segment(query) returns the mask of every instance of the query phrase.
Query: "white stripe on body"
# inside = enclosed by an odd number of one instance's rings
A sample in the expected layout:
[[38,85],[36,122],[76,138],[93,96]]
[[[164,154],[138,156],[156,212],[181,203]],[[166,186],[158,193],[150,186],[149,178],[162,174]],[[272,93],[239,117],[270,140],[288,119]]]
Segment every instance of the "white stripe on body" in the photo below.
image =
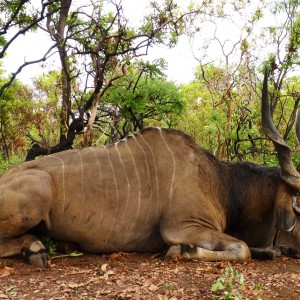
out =
[[[94,148],[90,147],[89,148],[94,154],[97,162],[97,166],[99,171],[100,181],[100,188],[101,186],[101,182],[103,177],[102,174],[100,163],[98,158],[97,153]],[[101,224],[100,220],[102,220],[103,216],[103,207],[100,207],[101,215],[100,213],[99,223],[99,227]],[[98,197],[98,199],[101,206],[102,199],[100,199],[100,196],[98,192],[97,191]],[[105,199],[104,199],[102,200],[107,200]],[[103,147],[105,148],[104,145]]]
[[[17,187],[17,203],[18,207],[20,207],[19,203],[20,195],[20,184],[18,184]],[[18,172],[17,172],[15,177],[14,180],[15,181],[17,181],[18,173],[19,175],[21,168],[19,164],[18,168]]]
[[83,177],[84,179],[83,172],[83,164],[82,157],[80,151],[77,151],[77,153],[79,156],[80,162],[81,178],[81,206],[80,213],[78,221],[78,224],[79,226],[82,221],[82,215],[84,210],[85,198],[84,190],[84,186]]
[[125,141],[125,145],[128,150],[129,153],[131,157],[135,171],[136,177],[137,177],[138,185],[138,202],[136,214],[131,227],[130,231],[129,231],[126,240],[125,238],[125,243],[126,243],[130,236],[132,231],[135,226],[138,216],[140,210],[141,200],[141,184],[140,179],[136,165],[135,160],[129,147],[128,146],[128,141]]
[[169,195],[169,208],[171,205],[173,193],[173,186],[175,177],[176,167],[176,162],[175,157],[173,152],[169,146],[163,135],[162,130],[163,129],[159,128],[160,134],[163,141],[171,156],[173,163],[173,170],[172,174],[170,190]]
[[[139,147],[142,151],[144,155],[147,169],[148,179],[149,186],[150,192],[149,199],[150,197],[148,213],[144,223],[144,225],[146,225],[150,216],[151,213],[152,199],[153,201],[152,197],[153,193],[152,192],[151,178],[149,165],[148,160],[147,154],[146,153],[144,149],[136,137],[137,136],[133,136],[134,140],[135,140]],[[147,180],[145,179],[144,179],[145,181]]]
[[116,207],[113,214],[113,220],[111,226],[110,231],[108,235],[108,239],[109,239],[112,233],[113,229],[115,225],[115,223],[117,212],[119,205],[119,194],[117,182],[116,177],[113,166],[109,153],[109,152],[106,148],[106,151],[110,166],[112,171],[114,183],[115,184],[116,196]]
[[157,165],[154,153],[151,147],[147,141],[144,138],[142,134],[139,135],[148,148],[150,150],[151,154],[154,164],[155,177],[156,181],[156,189],[157,193],[156,198],[156,204],[155,217],[156,217],[158,213],[160,197],[159,192],[159,183],[157,169]]
[[61,219],[59,225],[58,230],[59,232],[62,228],[62,225],[64,216],[65,204],[66,200],[65,183],[65,168],[64,161],[60,158],[56,156],[52,155],[51,155],[47,157],[54,158],[60,161],[62,165],[62,181],[63,199],[61,215]]
[[121,219],[121,225],[123,225],[124,220],[128,204],[129,200],[130,190],[131,192],[131,187],[127,172],[123,161],[121,157],[120,151],[118,149],[118,143],[115,144],[115,149],[117,153],[122,166],[124,171],[127,183],[127,194],[126,201],[124,209],[122,218]]

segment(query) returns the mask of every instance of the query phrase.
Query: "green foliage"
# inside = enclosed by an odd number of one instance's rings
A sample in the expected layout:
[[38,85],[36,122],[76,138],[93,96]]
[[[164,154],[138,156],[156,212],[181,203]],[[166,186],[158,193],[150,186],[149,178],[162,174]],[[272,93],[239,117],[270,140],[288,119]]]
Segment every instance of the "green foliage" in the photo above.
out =
[[58,247],[58,243],[51,235],[47,234],[48,235],[43,235],[39,237],[41,241],[44,245],[46,249],[47,253],[49,253],[51,257],[51,259],[66,257],[76,257],[81,256],[84,254],[81,252],[77,251],[73,251],[69,253],[60,255],[57,255]]
[[[0,98],[0,158],[8,160],[7,165],[16,160],[24,160],[27,150],[30,145],[31,141],[28,136],[46,146],[53,146],[59,139],[59,129],[60,109],[59,105],[61,90],[61,86],[59,82],[60,73],[51,71],[47,74],[44,74],[34,80],[34,88],[30,89],[18,81],[14,81],[11,87],[5,90],[5,92]],[[0,79],[0,85],[6,78]],[[2,164],[4,169],[6,164]]]
[[249,44],[247,40],[245,39],[244,38],[241,44],[241,52],[243,53],[248,51],[249,49]]
[[57,242],[53,239],[51,235],[44,235],[39,237],[41,241],[45,247],[47,252],[48,253],[52,256],[56,255],[57,250],[58,246]]
[[2,1],[0,4],[0,13],[1,15],[5,15],[5,18],[1,18],[0,21],[0,28],[2,27],[6,28],[6,31],[9,27],[13,27],[15,28],[17,27],[22,30],[23,29],[29,26],[34,30],[38,27],[36,25],[31,27],[31,24],[33,24],[37,18],[37,14],[36,14],[35,10],[31,9],[30,5],[25,4],[29,1]]
[[[300,43],[300,24],[299,1],[282,0],[272,4],[273,13],[279,16],[279,23],[271,26],[262,35],[275,50],[269,53],[260,67],[253,66],[253,61],[257,62],[254,49],[257,44],[254,33],[258,31],[254,26],[265,13],[263,2],[251,10],[248,2],[209,1],[198,4],[191,2],[185,12],[176,1],[167,0],[160,3],[153,0],[140,26],[132,26],[118,1],[91,1],[87,4],[72,5],[69,12],[64,16],[60,0],[49,3],[44,11],[41,6],[34,7],[30,1],[10,1],[0,4],[0,14],[5,17],[0,20],[1,32],[0,45],[5,46],[9,41],[8,34],[12,30],[35,29],[37,17],[42,17],[45,12],[50,13],[46,29],[59,46],[63,68],[57,72],[52,71],[35,79],[33,90],[16,81],[0,98],[0,144],[1,156],[10,158],[23,155],[29,145],[28,135],[44,147],[50,147],[58,143],[70,127],[71,121],[78,116],[89,121],[92,104],[97,102],[98,110],[94,128],[100,129],[94,135],[103,143],[102,133],[109,135],[109,142],[123,137],[130,132],[148,126],[171,126],[183,130],[195,138],[204,147],[222,159],[233,160],[251,160],[270,165],[278,165],[273,145],[261,133],[260,112],[261,79],[255,73],[265,67],[272,68],[269,87],[274,122],[289,144],[295,150],[297,145],[292,116],[297,105],[297,91],[300,87],[298,77],[286,78],[287,72],[298,66]],[[219,42],[226,64],[211,58],[214,63],[206,63],[199,60],[201,66],[195,71],[195,81],[179,87],[165,79],[166,61],[158,60],[153,63],[137,61],[138,56],[146,54],[153,44],[164,44],[172,47],[178,42],[178,38],[183,32],[198,33],[207,18],[211,25],[219,19],[235,21],[235,16],[246,17],[238,41],[224,42],[217,33],[213,38]],[[62,24],[65,17],[66,21],[64,28],[65,36],[58,35],[58,29]],[[236,47],[232,54],[224,48],[232,43]],[[4,85],[8,78],[0,78],[0,86]],[[297,152],[293,159],[297,163],[299,156]],[[194,30],[187,27],[195,24]]]
[[0,46],[2,47],[6,45],[7,41],[3,36],[0,36]]
[[[299,1],[289,0],[284,0],[280,1],[276,1],[271,3],[271,11],[273,15],[279,16],[280,21],[274,26],[270,26],[268,27],[270,38],[274,45],[272,45],[274,49],[271,55],[273,56],[273,64],[271,64],[272,72],[279,70],[291,70],[295,66],[297,66],[299,61],[300,45],[300,34],[299,36],[300,24]],[[278,49],[281,49],[279,54]]]
[[[181,114],[184,108],[184,103],[180,96],[179,89],[175,84],[164,80],[162,71],[163,61],[160,61],[153,64],[146,62],[142,67],[138,64],[129,69],[130,73],[126,76],[114,82],[114,86],[109,89],[102,98],[100,109],[98,113],[98,123],[109,123],[114,132],[118,132],[118,138],[122,138],[128,133],[142,128],[146,126],[158,126],[162,124],[165,126],[171,126],[174,119]],[[106,116],[108,112],[110,121]]]
[[212,300],[228,300],[233,299],[231,300],[244,299],[249,299],[249,295],[251,295],[251,299],[255,299],[262,300],[261,296],[264,289],[262,285],[256,284],[251,284],[251,286],[246,285],[245,277],[235,269],[228,265],[225,270],[223,275],[222,275],[212,284],[211,289],[213,293]]
[[60,255],[55,255],[50,258],[52,259],[67,257],[75,257],[82,256],[83,254],[82,252],[74,251],[66,254]]
[[164,286],[165,289],[169,291],[175,290],[175,286],[172,284],[166,283]]
[[[144,19],[143,24],[141,27],[141,32],[148,35],[152,36],[154,44],[164,44],[170,47],[172,47],[177,44],[178,38],[183,32],[186,26],[185,18],[182,18],[183,12],[179,6],[175,1],[166,0],[160,5],[155,1],[150,1],[150,12]],[[164,31],[160,29],[165,28]],[[167,27],[170,30],[166,30]]]
[[0,176],[11,167],[14,165],[23,161],[20,157],[16,156],[12,157],[13,158],[9,160],[5,159],[0,155]]
[[213,284],[211,288],[211,291],[219,294],[221,294],[217,296],[213,296],[212,299],[226,299],[224,300],[231,299],[244,299],[243,292],[243,291],[245,287],[245,280],[243,275],[241,274],[236,270],[229,266],[225,269],[225,273],[216,280]]
[[[15,81],[5,92],[0,98],[0,157],[11,159],[14,155],[18,155],[21,159],[26,149],[25,135],[27,130],[31,125],[31,120],[33,109],[33,102],[31,100],[32,96],[32,92],[29,88],[17,81]],[[0,78],[0,85],[6,79]]]
[[[227,70],[213,65],[207,65],[200,69],[196,70],[194,81],[185,85],[181,86],[181,92],[186,103],[184,117],[178,120],[176,126],[194,137],[199,144],[222,159],[233,161],[241,160],[246,161],[252,161],[267,165],[278,166],[277,156],[272,143],[267,140],[261,129],[261,101],[260,97],[261,93],[261,82],[256,86],[254,91],[244,84],[244,79],[243,69],[236,72],[234,81],[230,78],[226,78]],[[294,92],[299,89],[299,77],[293,77],[283,81],[282,86],[282,91],[277,91],[277,106],[273,113],[273,119],[275,125],[293,149],[297,148],[297,141],[291,117],[295,111],[295,105],[297,104]],[[297,158],[300,156],[295,153],[294,161],[298,163]],[[269,91],[271,93],[275,92],[271,85]]]
[[[21,67],[11,76],[11,80],[25,67],[33,62],[44,61],[51,57],[54,51],[58,52],[61,65],[60,76],[53,78],[40,78],[34,83],[41,94],[36,93],[34,96],[38,103],[33,110],[32,126],[23,130],[22,135],[30,136],[31,140],[44,148],[53,146],[53,141],[66,141],[72,145],[75,134],[82,133],[80,126],[73,125],[88,119],[88,125],[84,135],[90,131],[95,115],[90,116],[90,111],[96,102],[97,106],[109,88],[120,78],[127,74],[132,62],[138,57],[146,54],[151,46],[158,43],[173,46],[177,43],[179,35],[183,33],[186,18],[185,14],[176,2],[167,0],[162,3],[151,3],[148,15],[144,17],[142,25],[133,25],[126,17],[120,1],[99,1],[93,0],[83,4],[79,1],[53,1],[34,4],[30,1],[9,1],[5,4],[0,4],[0,13],[4,18],[0,20],[1,37],[0,44],[4,46],[0,58],[10,49],[10,44],[21,35],[38,28],[49,34],[49,41],[54,41],[56,49],[50,48],[45,57],[23,63]],[[173,109],[175,113],[181,110],[179,102],[176,108],[171,108],[167,100],[162,100],[160,106],[152,116],[146,116],[149,107],[138,100],[129,99],[122,104],[122,113],[126,114],[137,123],[147,118],[160,119]],[[173,93],[171,87],[164,87],[160,90],[155,91],[152,84],[153,95],[148,95],[149,99],[156,98],[158,93],[163,93],[166,99],[166,90],[170,90],[170,97],[174,97],[177,102],[177,95]],[[149,64],[146,68],[149,74],[159,71]],[[119,112],[118,104],[111,101],[117,115]],[[1,95],[6,86],[2,84],[0,88]],[[147,97],[147,92],[143,92],[139,97]],[[45,109],[50,117],[46,118]]]
[[50,71],[47,73],[42,75],[37,78],[35,78],[33,83],[34,85],[33,98],[35,106],[34,110],[32,114],[32,118],[31,127],[27,129],[30,136],[36,140],[45,147],[50,147],[54,145],[58,142],[59,138],[59,126],[61,109],[60,105],[61,85],[60,80],[61,74],[57,71]]
[[195,81],[186,85],[181,87],[183,98],[188,104],[184,113],[185,117],[180,121],[178,123],[179,128],[193,136],[203,147],[218,155],[219,156],[222,146],[226,139],[230,137],[231,132],[227,130],[226,126],[228,115],[228,99],[224,96],[223,91],[226,90],[226,78],[225,70],[217,67],[211,64],[202,69],[197,69],[195,73]]

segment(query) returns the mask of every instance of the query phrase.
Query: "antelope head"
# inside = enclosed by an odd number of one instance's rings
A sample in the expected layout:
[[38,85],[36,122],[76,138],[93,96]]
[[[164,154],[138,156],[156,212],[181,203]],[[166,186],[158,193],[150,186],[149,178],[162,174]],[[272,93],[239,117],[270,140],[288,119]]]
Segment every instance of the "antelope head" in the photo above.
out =
[[[296,216],[300,217],[300,175],[296,168],[293,165],[291,158],[292,154],[292,150],[287,144],[277,130],[272,120],[269,103],[268,96],[268,76],[267,71],[265,71],[262,94],[262,127],[265,134],[273,143],[277,152],[278,159],[281,169],[281,176],[285,183],[291,188],[292,206],[294,212]],[[299,113],[297,117],[296,127],[296,131],[299,142],[300,140],[300,118]]]

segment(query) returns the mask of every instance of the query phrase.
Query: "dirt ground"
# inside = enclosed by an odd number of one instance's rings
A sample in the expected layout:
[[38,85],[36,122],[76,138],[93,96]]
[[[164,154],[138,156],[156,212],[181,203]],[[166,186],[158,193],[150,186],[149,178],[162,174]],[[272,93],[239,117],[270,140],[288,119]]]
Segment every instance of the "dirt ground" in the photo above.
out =
[[77,257],[63,257],[51,258],[47,269],[39,269],[26,263],[20,258],[0,259],[0,299],[112,299],[116,300],[127,299],[151,299],[166,300],[189,299],[234,299],[238,298],[227,298],[223,290],[216,292],[210,291],[213,285],[224,273],[226,268],[230,266],[245,278],[245,286],[241,293],[244,299],[300,299],[300,260],[284,257],[279,257],[272,261],[262,261],[252,260],[244,264],[232,263],[210,263],[194,261],[167,261],[156,255],[150,254],[119,253],[110,255],[95,255],[87,254]]

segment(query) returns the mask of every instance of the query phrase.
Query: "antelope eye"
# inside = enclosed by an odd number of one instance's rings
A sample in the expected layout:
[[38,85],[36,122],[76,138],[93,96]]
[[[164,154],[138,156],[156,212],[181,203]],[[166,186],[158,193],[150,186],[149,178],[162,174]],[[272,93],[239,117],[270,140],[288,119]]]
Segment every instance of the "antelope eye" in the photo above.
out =
[[300,191],[297,190],[293,188],[291,188],[291,192],[293,196],[298,197],[300,197]]

